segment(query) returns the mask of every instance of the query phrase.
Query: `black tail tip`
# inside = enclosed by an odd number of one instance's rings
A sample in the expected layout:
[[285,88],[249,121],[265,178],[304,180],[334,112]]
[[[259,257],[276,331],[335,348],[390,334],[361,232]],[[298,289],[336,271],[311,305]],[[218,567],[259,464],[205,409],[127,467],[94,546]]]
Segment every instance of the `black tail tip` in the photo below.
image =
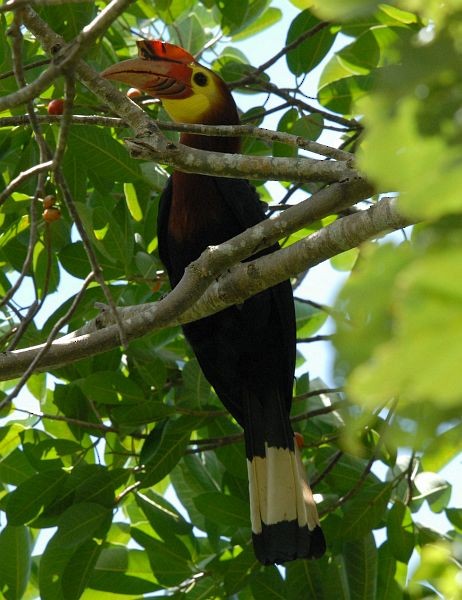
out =
[[311,532],[307,526],[300,527],[297,521],[282,521],[278,523],[269,525],[262,524],[262,531],[258,534],[252,533],[255,554],[258,560],[265,565],[280,564],[298,559],[317,559],[322,557],[326,550],[326,543],[322,529],[317,525]]

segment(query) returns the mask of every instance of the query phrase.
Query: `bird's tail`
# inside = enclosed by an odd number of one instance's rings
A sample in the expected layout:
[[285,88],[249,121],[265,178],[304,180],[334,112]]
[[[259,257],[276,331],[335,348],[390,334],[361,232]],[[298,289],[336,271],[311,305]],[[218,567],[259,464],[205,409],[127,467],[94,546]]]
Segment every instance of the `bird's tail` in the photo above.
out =
[[286,408],[280,398],[275,402],[261,402],[257,397],[249,398],[245,430],[253,543],[257,559],[264,564],[282,563],[299,558],[319,558],[324,554],[326,547],[324,537],[320,525],[317,509],[308,483],[298,447],[289,420]]

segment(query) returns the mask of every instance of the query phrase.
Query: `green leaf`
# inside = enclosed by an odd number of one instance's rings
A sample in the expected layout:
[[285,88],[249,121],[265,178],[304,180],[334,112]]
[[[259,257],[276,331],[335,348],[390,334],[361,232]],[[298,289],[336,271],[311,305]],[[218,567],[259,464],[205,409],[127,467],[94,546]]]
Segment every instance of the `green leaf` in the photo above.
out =
[[[407,403],[425,402],[430,398],[441,406],[449,407],[458,405],[462,388],[457,366],[462,362],[462,317],[459,309],[462,298],[462,251],[457,247],[442,248],[438,247],[428,249],[424,256],[419,256],[399,273],[399,289],[393,309],[395,317],[392,338],[374,351],[374,360],[357,369],[350,378],[350,391],[356,399],[366,400],[371,405],[376,405],[398,394]],[[368,280],[368,301],[378,292]],[[379,272],[386,263],[375,261],[374,269]],[[378,321],[384,319],[384,312],[379,312],[373,317]],[[373,339],[374,329],[369,322],[369,340]],[[390,250],[382,258],[388,261],[391,257]],[[389,274],[383,278],[382,287]],[[396,256],[391,260],[397,265]],[[392,309],[386,306],[386,314]],[[393,286],[388,291],[393,293]]]
[[0,428],[0,456],[4,458],[9,454],[14,451],[21,442],[20,433],[25,430],[25,427],[19,423],[13,423],[12,423]]
[[357,260],[359,252],[357,248],[353,248],[334,257],[330,261],[333,268],[340,271],[351,271],[355,264]]
[[145,549],[148,555],[152,570],[159,582],[169,586],[177,585],[189,577],[193,574],[188,562],[191,558],[188,549],[178,538],[170,539],[168,544],[153,538],[136,528],[132,528],[132,533],[133,539]]
[[338,114],[347,115],[351,114],[355,108],[354,103],[366,96],[371,91],[374,82],[372,75],[354,75],[346,74],[342,77],[338,77],[338,73],[333,81],[328,81],[333,77],[330,65],[328,65],[324,73],[329,76],[321,78],[318,93],[318,100],[321,105]]
[[241,527],[250,527],[249,505],[239,498],[215,492],[206,492],[194,498],[194,503],[197,509],[205,516],[215,523],[236,528]]
[[278,8],[270,7],[248,27],[239,33],[232,36],[233,41],[238,41],[249,38],[270,27],[282,19],[282,11]]
[[29,530],[23,526],[14,526],[6,525],[0,533],[0,555],[2,559],[0,562],[0,590],[6,600],[13,600],[20,599],[23,595],[26,589],[29,579],[31,567],[31,557],[32,545]]
[[7,497],[6,506],[5,510],[9,525],[20,525],[29,522],[41,512],[59,493],[68,476],[66,472],[60,469],[45,471],[34,475],[22,483],[12,492]]
[[[285,112],[279,121],[277,128],[277,130],[282,132],[291,133],[299,114],[297,110],[292,108]],[[292,157],[297,155],[297,148],[294,146],[286,144],[279,142],[273,142],[273,155],[276,156],[292,156]]]
[[[453,192],[460,187],[461,175],[457,164],[460,150],[455,116],[459,107],[453,96],[454,86],[460,86],[460,53],[454,49],[454,41],[446,32],[434,37],[433,42],[415,48],[411,41],[405,50],[403,63],[398,68],[385,70],[376,93],[361,104],[360,110],[364,113],[368,132],[361,154],[360,165],[381,190],[399,190],[402,194],[401,207],[407,214],[417,218],[432,219],[441,215],[461,212],[461,198]],[[441,79],[439,66],[444,61],[450,79]],[[423,93],[419,96],[414,93],[420,86]],[[439,202],[433,202],[437,193]]]
[[194,498],[202,493],[211,491],[216,492],[220,491],[218,485],[207,468],[207,462],[203,463],[196,455],[185,455],[177,467],[170,473],[170,479],[174,487],[176,493],[182,504],[187,510],[193,522],[197,524],[201,529],[205,529],[204,522],[205,522],[204,515],[198,511],[195,505]]
[[133,234],[131,224],[127,217],[126,211],[124,206],[116,207],[109,207],[104,203],[95,207],[92,214],[93,228],[95,236],[98,239],[97,246],[100,252],[110,261],[122,265],[127,273],[133,254]]
[[422,472],[417,474],[414,480],[414,484],[420,494],[412,498],[415,499],[425,498],[428,502],[433,512],[441,512],[449,503],[452,489],[450,484],[443,478],[436,473],[428,472]]
[[17,486],[30,477],[35,474],[35,470],[27,459],[24,453],[18,448],[17,448],[0,462],[0,481],[6,484],[9,484]]
[[194,406],[203,407],[207,404],[211,395],[211,387],[209,383],[206,379],[196,359],[190,359],[184,366],[182,371],[183,383],[183,387],[181,391],[180,399],[182,403],[186,403],[190,407]]
[[110,511],[99,504],[88,502],[80,502],[68,508],[59,520],[58,526],[59,534],[59,540],[61,547],[65,549],[74,548],[93,536],[101,526],[101,523]]
[[157,401],[149,400],[138,404],[130,404],[111,407],[111,414],[114,422],[122,426],[132,427],[157,422],[176,413],[174,407],[168,406]]
[[341,20],[350,21],[360,17],[373,14],[376,10],[380,0],[323,0],[323,3],[316,3],[315,12],[325,19],[330,20]]
[[129,211],[132,217],[136,221],[141,221],[143,217],[143,214],[140,206],[138,200],[135,186],[131,183],[124,183],[124,192],[127,205]]
[[137,404],[145,400],[142,389],[134,382],[120,373],[107,371],[102,371],[92,374],[83,379],[76,381],[77,384],[87,397],[97,404]]
[[392,485],[379,483],[369,485],[361,490],[350,502],[345,505],[341,528],[338,533],[343,540],[356,540],[364,537],[370,530],[379,526],[384,516],[391,493],[392,489]]
[[259,567],[259,563],[255,557],[253,549],[247,547],[238,555],[225,563],[226,569],[223,580],[226,592],[229,596],[235,594],[245,586],[246,586],[253,572]]
[[43,246],[37,245],[34,253],[33,262],[33,268],[37,289],[41,297],[44,297],[46,294],[55,292],[58,287],[60,279],[58,262],[55,254],[48,250]]
[[242,31],[251,25],[265,9],[269,3],[268,0],[234,0],[232,3],[225,0],[218,0],[217,4],[222,16],[221,26],[225,35],[234,35]]
[[110,470],[105,466],[96,464],[96,465],[83,463],[74,467],[67,483],[68,489],[74,490],[74,502],[92,502],[107,508],[113,507],[115,500],[115,490],[121,485],[125,484],[129,476],[129,471],[122,469],[114,469]]
[[[297,75],[308,73],[322,61],[328,52],[335,40],[337,34],[332,32],[330,27],[326,27],[306,39],[295,48],[289,51],[286,56],[288,65],[291,72]],[[292,22],[287,35],[286,45],[291,43],[302,34],[320,24],[320,20],[313,15],[310,11],[306,10],[298,15]]]
[[[322,558],[322,563],[315,561],[310,561],[300,560],[289,563],[286,567],[288,592],[288,596],[293,600],[302,600],[307,597],[314,598],[324,598],[324,586],[322,568],[326,566]],[[339,600],[342,598],[339,595]]]
[[378,550],[378,563],[377,586],[377,600],[403,600],[403,591],[395,579],[396,567],[396,561],[389,548],[389,544],[385,542]]
[[131,549],[118,545],[109,545],[103,549],[99,556],[93,572],[88,583],[89,587],[98,591],[116,594],[138,595],[153,592],[162,589],[153,575],[148,556],[144,550]]
[[67,600],[79,600],[82,596],[87,586],[92,571],[95,565],[101,550],[101,543],[94,539],[91,539],[78,546],[75,552],[64,569],[62,577],[62,589],[63,597]]
[[327,318],[325,311],[322,311],[308,303],[295,300],[297,337],[302,338],[308,337],[317,331],[325,322]]
[[306,139],[315,141],[322,134],[324,126],[324,119],[320,114],[314,114],[301,117],[294,122],[291,132],[294,135],[300,136]]
[[351,600],[376,600],[377,580],[377,571],[378,565],[376,545],[372,531],[367,533],[364,537],[355,541],[347,542],[344,547],[345,565],[349,583]]
[[141,172],[138,162],[131,158],[123,145],[115,140],[107,129],[87,126],[80,126],[71,128],[68,141],[69,151],[79,156],[80,163],[92,174],[109,181],[133,182],[141,178]]
[[[200,16],[202,7],[196,4],[194,12],[190,12],[187,17],[179,22],[177,21],[172,29],[172,41],[180,45],[194,55],[202,51],[207,42],[212,36],[210,30],[200,20]],[[204,11],[202,15],[207,13]]]
[[395,558],[403,563],[407,564],[409,561],[415,546],[415,538],[412,517],[409,509],[402,502],[396,501],[388,514],[387,525],[387,536],[389,548]]
[[250,580],[250,587],[252,591],[253,598],[256,600],[286,600],[286,596],[284,588],[284,582],[276,566],[266,567],[265,571],[260,571],[255,573]]
[[459,454],[458,444],[462,435],[462,425],[460,424],[448,429],[441,433],[435,438],[430,441],[421,458],[422,464],[425,471],[438,471],[444,467]]
[[449,521],[456,527],[459,532],[462,532],[462,509],[456,508],[447,508],[446,510],[445,508],[445,513]]
[[169,503],[161,496],[155,493],[151,490],[147,490],[146,494],[137,493],[136,498],[136,503],[144,513],[152,527],[156,531],[167,541],[173,535],[188,535],[191,531],[192,525],[185,520],[173,505]]
[[199,426],[200,419],[185,416],[177,419],[170,419],[161,423],[155,427],[146,440],[141,451],[140,459],[145,468],[145,474],[140,476],[140,480],[143,487],[149,487],[160,481],[167,475],[168,475],[184,454],[187,444],[194,429]]
[[[111,510],[87,503],[84,510],[77,505],[69,508],[67,513],[63,514],[58,525],[58,530],[48,543],[40,561],[39,576],[40,596],[42,600],[79,600],[87,584],[102,547],[101,540],[110,525],[111,517]],[[75,519],[79,512],[90,525],[86,535]],[[77,534],[79,543],[73,544],[72,539],[73,531]],[[97,524],[92,516],[93,508],[99,516]]]
[[49,6],[41,7],[38,11],[42,18],[46,20],[55,31],[64,37],[67,42],[79,34],[82,30],[92,19],[96,13],[96,7],[86,2],[77,2],[72,5],[54,6]]

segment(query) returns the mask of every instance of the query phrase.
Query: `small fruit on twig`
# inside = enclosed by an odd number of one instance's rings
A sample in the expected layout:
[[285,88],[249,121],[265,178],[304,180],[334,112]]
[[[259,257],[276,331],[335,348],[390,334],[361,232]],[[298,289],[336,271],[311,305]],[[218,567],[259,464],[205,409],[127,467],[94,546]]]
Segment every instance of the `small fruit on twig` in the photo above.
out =
[[126,96],[131,99],[133,100],[140,97],[142,94],[141,90],[140,90],[137,88],[131,88],[126,92]]
[[61,217],[61,212],[58,208],[54,207],[50,207],[45,209],[42,214],[43,218],[47,223],[51,223],[60,219]]
[[64,110],[64,100],[62,99],[54,99],[49,102],[49,103],[47,107],[47,111],[49,115],[62,115]]
[[53,195],[46,195],[43,200],[43,208],[46,209],[53,207],[56,201],[56,197]]

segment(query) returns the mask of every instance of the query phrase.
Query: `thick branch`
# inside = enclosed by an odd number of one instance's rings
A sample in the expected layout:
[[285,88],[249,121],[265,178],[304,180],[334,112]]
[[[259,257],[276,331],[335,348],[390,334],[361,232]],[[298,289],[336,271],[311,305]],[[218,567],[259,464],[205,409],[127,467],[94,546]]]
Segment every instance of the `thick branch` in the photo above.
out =
[[[210,276],[204,276],[201,267],[201,258],[190,266],[182,281],[169,296],[125,323],[128,340],[136,339],[159,329],[197,319],[222,309],[229,305],[242,302],[249,297],[264,289],[353,247],[370,238],[388,231],[404,227],[412,223],[397,211],[395,199],[385,199],[363,212],[354,214],[337,221],[299,242],[272,255],[239,265],[210,286],[195,305],[185,311],[183,307],[188,304],[189,293],[195,299],[203,287],[202,281],[209,282]],[[45,370],[112,349],[118,345],[118,328],[113,325],[102,330],[75,338],[66,337],[53,343],[48,352],[39,362],[40,370]],[[18,376],[25,370],[40,350],[41,346],[11,352],[0,355],[0,380],[7,380]]]
[[165,147],[158,148],[158,136],[144,136],[125,140],[133,157],[147,160],[160,161],[173,166],[182,171],[227,177],[239,177],[249,179],[257,179],[299,182],[320,181],[329,183],[342,181],[359,177],[359,173],[342,162],[319,160],[304,157],[294,158],[282,158],[251,156],[206,151],[171,142]]

